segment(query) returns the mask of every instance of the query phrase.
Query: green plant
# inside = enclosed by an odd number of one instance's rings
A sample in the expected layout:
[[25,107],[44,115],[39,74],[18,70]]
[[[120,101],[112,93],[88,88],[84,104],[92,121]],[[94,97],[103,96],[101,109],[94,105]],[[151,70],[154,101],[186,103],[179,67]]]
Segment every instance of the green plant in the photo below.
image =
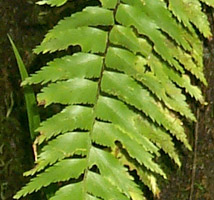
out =
[[[28,117],[29,123],[28,121],[29,126],[30,134],[32,140],[35,140],[37,134],[36,134],[35,130],[39,127],[40,121],[40,117],[38,111],[36,107],[36,100],[34,92],[31,86],[27,85],[25,86],[24,87],[24,93],[26,105]],[[13,41],[9,35],[8,36],[9,40],[13,49],[13,51],[15,55],[19,69],[20,75],[21,75],[21,79],[24,80],[28,77],[28,74],[26,68],[20,55]]]
[[[45,37],[42,43],[33,52],[38,53],[44,53],[67,49],[71,45],[77,45],[81,46],[81,51],[61,58],[57,58],[49,63],[39,71],[23,81],[22,85],[37,84],[45,85],[37,97],[39,105],[61,104],[66,107],[59,113],[43,122],[37,130],[40,134],[37,139],[38,144],[44,144],[35,167],[24,175],[37,175],[15,195],[16,199],[36,191],[53,183],[59,183],[59,189],[50,200],[75,199],[73,200],[90,199],[140,200],[144,199],[137,176],[146,185],[151,189],[154,195],[158,195],[159,191],[156,181],[156,173],[166,178],[166,175],[155,161],[155,157],[161,156],[159,150],[162,150],[172,158],[179,167],[181,165],[172,140],[175,137],[191,150],[185,133],[182,120],[196,121],[195,117],[187,103],[186,96],[190,95],[201,103],[205,103],[199,88],[191,83],[191,77],[195,77],[206,85],[206,81],[203,73],[203,46],[196,29],[209,39],[211,35],[206,15],[201,10],[200,0],[100,0],[96,6],[91,6],[60,21]],[[43,0],[38,4],[48,4],[52,6],[62,6],[67,0]],[[209,5],[214,6],[213,0],[202,0]]]

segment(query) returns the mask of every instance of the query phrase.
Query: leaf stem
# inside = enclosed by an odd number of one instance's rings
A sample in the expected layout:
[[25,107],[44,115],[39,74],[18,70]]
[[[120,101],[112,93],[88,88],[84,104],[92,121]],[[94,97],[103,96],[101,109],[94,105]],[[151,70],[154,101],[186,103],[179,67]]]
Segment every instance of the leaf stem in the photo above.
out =
[[[89,133],[90,142],[89,146],[89,150],[86,156],[87,160],[87,164],[88,168],[86,170],[84,174],[83,180],[84,186],[83,191],[84,189],[85,198],[86,200],[87,188],[86,183],[85,181],[87,177],[89,169],[89,160],[90,150],[92,147],[93,146],[92,141],[92,137],[91,137],[94,125],[95,125],[96,119],[96,111],[97,105],[101,91],[101,83],[103,76],[103,75],[105,68],[105,60],[108,49],[110,45],[110,40],[109,40],[111,29],[114,27],[112,26],[108,32],[106,48],[104,53],[103,54],[104,60],[103,58],[103,63],[102,68],[100,73],[100,77],[98,81],[98,85],[96,99],[93,109],[93,123],[91,129]],[[116,12],[118,7],[120,3],[120,0],[118,0],[118,2],[114,10],[113,14],[114,20],[115,18]]]

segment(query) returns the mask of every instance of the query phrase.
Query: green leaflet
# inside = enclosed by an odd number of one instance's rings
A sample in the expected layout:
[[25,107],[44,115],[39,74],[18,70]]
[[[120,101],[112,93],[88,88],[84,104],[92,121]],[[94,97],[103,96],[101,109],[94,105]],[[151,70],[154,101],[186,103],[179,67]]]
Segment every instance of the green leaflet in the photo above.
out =
[[[53,166],[49,168],[41,175],[39,175],[35,178],[31,180],[31,182],[26,185],[23,189],[23,190],[17,193],[14,198],[18,199],[19,198],[22,196],[25,196],[28,192],[28,194],[34,192],[32,191],[37,191],[42,187],[48,186],[50,184],[56,182],[69,180],[71,178],[78,178],[83,172],[87,165],[86,164],[86,160],[84,159],[67,159],[69,160],[64,160],[59,162]],[[64,171],[63,172],[63,173],[60,172]]]
[[[125,169],[115,157],[111,154],[102,150],[100,150],[96,148],[92,148],[90,151],[89,160],[89,164],[90,166],[97,165],[100,171],[100,174],[115,186],[119,190],[124,193],[130,198],[133,194],[140,197],[142,193],[135,183],[132,182],[133,178],[129,176]],[[112,165],[113,167],[108,167]],[[126,182],[126,184],[123,183]]]
[[[204,99],[199,88],[191,84],[190,81],[189,77],[186,75],[181,75],[163,63],[160,62],[155,56],[151,56],[148,61],[149,66],[151,66],[152,70],[158,78],[160,80],[164,83],[168,84],[166,86],[166,88],[170,94],[171,92],[176,99],[178,97],[174,95],[176,94],[176,88],[169,82],[170,80],[177,84],[179,86],[185,89],[187,93],[188,93],[197,100],[201,102],[202,103],[204,103]],[[180,97],[177,99],[184,99],[179,95]]]
[[155,196],[159,196],[160,190],[157,184],[157,180],[155,176],[150,173],[149,173],[144,170],[143,170],[139,167],[135,169],[137,170],[135,171],[137,171],[140,178],[140,180],[142,180],[149,188],[153,193]]
[[[123,195],[107,180],[101,176],[95,173],[89,171],[87,180],[86,185],[88,189],[88,194],[84,194],[84,185],[81,183],[77,183],[69,185],[62,187],[58,192],[57,190],[56,196],[52,197],[51,200],[66,199],[70,199],[70,198],[82,200],[87,199],[87,200],[92,199],[99,199],[99,197],[103,199],[111,199],[112,195],[117,199],[125,200],[129,199]],[[89,194],[95,195],[95,198],[91,198]],[[105,189],[108,188],[108,190]]]
[[120,45],[126,48],[131,51],[135,54],[137,53],[141,53],[143,56],[148,57],[152,50],[152,46],[148,43],[146,39],[140,38],[138,38],[132,30],[133,29],[129,28],[123,26],[115,25],[112,29],[110,33],[110,38],[109,38],[112,43],[116,45]]
[[200,1],[205,3],[210,6],[214,7],[214,3],[213,0],[200,0]]
[[[61,188],[60,189],[60,190],[56,192],[55,196],[50,199],[51,200],[62,200],[60,199],[66,200],[70,200],[72,196],[74,200],[75,199],[83,200],[84,198],[83,189],[83,185],[80,181],[80,183],[78,183],[67,185]],[[89,199],[87,198],[86,198],[87,200]]]
[[[86,183],[88,187],[88,192],[97,197],[100,197],[104,199],[111,199],[113,195],[113,198],[118,199],[124,200],[128,200],[129,198],[122,194],[120,192],[115,185],[111,184],[108,180],[103,177],[102,176],[92,172],[89,172],[88,177]],[[108,190],[105,189],[108,188]]]
[[[120,129],[110,123],[96,122],[94,128],[92,135],[92,137],[93,141],[104,146],[108,146],[114,148],[115,146],[116,141],[119,141],[124,147],[128,151],[131,156],[131,157],[135,158],[141,163],[143,163],[144,157],[143,153],[144,154],[148,154],[145,152],[148,151],[152,153],[155,153],[158,157],[159,155],[158,148],[152,143],[143,135],[141,134],[137,134],[138,138],[133,137],[135,136],[133,132],[125,132],[125,130]],[[139,147],[133,149],[133,145],[134,146]],[[102,141],[102,137],[106,139]]]
[[[157,145],[159,147],[165,151],[175,162],[177,164],[180,166],[181,164],[179,160],[179,158],[175,150],[174,145],[170,136],[160,128],[157,127],[145,120],[141,119],[138,116],[135,121],[136,128],[138,128],[139,132],[140,133],[142,134]],[[185,143],[188,148],[190,146],[184,142],[184,145]],[[143,128],[143,129],[141,128],[142,126]],[[184,140],[185,142],[185,137]]]
[[75,105],[77,106],[69,106],[67,107],[58,114],[41,123],[40,127],[36,130],[40,132],[40,134],[41,134],[38,141],[41,143],[45,140],[46,140],[61,133],[66,133],[64,132],[72,131],[78,128],[82,130],[90,130],[93,122],[93,113],[92,109],[87,107],[79,106]]
[[113,12],[107,9],[102,8],[98,7],[88,7],[84,9],[80,12],[74,14],[69,17],[67,17],[63,20],[62,20],[51,30],[49,32],[45,37],[45,41],[46,41],[52,38],[55,38],[56,36],[59,32],[63,32],[66,30],[74,29],[80,27],[92,26],[96,26],[100,25],[105,26],[113,25],[114,23]]
[[95,197],[91,195],[88,195],[87,193],[86,198],[88,200],[99,200],[100,198]]
[[[165,1],[149,0],[121,0],[100,0],[99,6],[90,6],[62,20],[51,30],[47,33],[41,44],[34,49],[35,53],[44,53],[65,50],[70,46],[79,45],[81,50],[70,55],[55,59],[23,81],[22,85],[40,84],[44,85],[37,97],[39,104],[46,106],[57,103],[64,106],[63,110],[42,122],[37,130],[41,134],[37,139],[38,143],[44,145],[34,168],[24,174],[35,176],[14,198],[19,198],[56,182],[64,182],[49,200],[77,200],[145,200],[144,195],[136,179],[145,184],[158,197],[159,191],[156,174],[166,178],[167,176],[161,167],[156,161],[163,150],[178,166],[182,166],[174,142],[175,138],[191,150],[185,132],[183,116],[191,122],[196,120],[187,102],[186,93],[204,105],[204,99],[199,88],[191,83],[191,74],[203,83],[207,85],[203,72],[203,51],[202,42],[196,33],[195,26],[205,37],[210,37],[207,19],[201,9],[200,1],[195,0],[188,10],[186,8],[189,1],[170,1],[167,5]],[[38,4],[48,4],[52,6],[59,6],[64,4],[66,0],[43,0]],[[134,170],[138,177],[132,175]]]
[[31,170],[25,173],[24,175],[28,176],[29,175],[34,175],[35,173],[40,171],[46,167],[47,165],[52,164],[59,160],[61,160],[67,157],[69,157],[75,154],[78,155],[86,155],[87,151],[88,151],[89,145],[90,140],[88,132],[69,132],[59,136],[55,139],[51,141],[44,147],[43,148],[41,153],[39,154],[38,159],[36,162],[37,165]]
[[156,178],[152,173],[147,171],[146,169],[139,165],[133,160],[127,160],[124,155],[120,158],[120,160],[124,165],[128,165],[131,171],[132,170],[136,170],[137,173],[141,181],[143,181],[146,186],[152,191],[155,196],[159,196],[160,190],[158,187],[157,183],[157,179]]
[[38,5],[42,5],[47,4],[53,6],[61,6],[67,2],[69,0],[41,0],[43,1],[38,1],[37,3]]
[[53,83],[42,89],[43,94],[41,92],[38,96],[38,101],[40,105],[41,103],[39,102],[45,102],[45,106],[47,106],[53,103],[70,104],[82,104],[80,103],[89,104],[94,104],[96,100],[97,85],[95,82],[84,79],[75,78],[77,79],[72,79],[67,81],[63,81],[55,83]]
[[[36,53],[41,53],[41,52],[45,53],[49,52],[53,52],[57,50],[63,50],[68,48],[68,46],[73,45],[80,45],[81,47],[83,52],[90,52],[90,51],[94,53],[104,52],[106,47],[107,37],[107,33],[99,29],[90,27],[78,27],[80,28],[71,29],[67,29],[63,32],[58,32],[55,36],[55,37],[49,39],[42,42],[41,46],[39,46],[33,51]],[[89,41],[87,38],[89,37],[94,38],[96,38],[96,43],[93,39]]]
[[27,78],[22,82],[22,85],[39,83],[44,84],[50,81],[54,82],[58,80],[62,80],[76,78],[97,78],[99,77],[102,65],[102,57],[93,54],[81,53],[77,53],[71,56],[66,56],[62,58],[58,58],[48,63],[47,67],[44,67],[39,71]]
[[178,47],[176,48],[169,40],[165,40],[165,44],[166,43],[168,48],[172,49],[175,55],[174,56],[175,58],[179,60],[182,65],[183,65],[185,69],[189,71],[194,75],[202,82],[206,85],[206,80],[203,73],[202,69],[197,66],[192,59],[191,56],[183,51],[182,50],[182,49]]
[[211,35],[209,24],[206,16],[201,10],[201,5],[199,1],[195,0],[194,1],[190,0],[186,1],[187,0],[170,0],[169,3],[169,9],[173,12],[175,16],[177,16],[179,20],[183,22],[186,27],[191,31],[193,28],[191,24],[192,23],[194,24],[205,37],[210,37]]
[[71,197],[73,197],[73,199],[84,200],[82,199],[91,200],[100,200],[100,198],[93,196],[89,194],[84,195],[83,192],[83,190],[84,188],[82,183],[76,183],[74,184],[68,185],[63,187],[58,191],[57,192],[55,196],[50,199],[51,200],[62,200],[60,199],[66,200],[70,200]]
[[101,3],[104,8],[109,8],[110,9],[115,8],[117,4],[117,0],[100,0]]
[[[83,52],[89,52],[95,53],[104,52],[106,46],[107,38],[107,33],[98,29],[86,26],[109,25],[113,25],[113,13],[105,9],[97,8],[99,7],[92,8],[88,7],[80,13],[75,14],[69,18],[67,18],[59,23],[54,29],[47,34],[41,45],[37,47],[34,51],[36,53],[41,53],[41,52],[45,53],[49,51],[52,52],[65,49],[70,45],[81,45]],[[96,38],[96,42],[92,39],[88,41],[88,38]]]

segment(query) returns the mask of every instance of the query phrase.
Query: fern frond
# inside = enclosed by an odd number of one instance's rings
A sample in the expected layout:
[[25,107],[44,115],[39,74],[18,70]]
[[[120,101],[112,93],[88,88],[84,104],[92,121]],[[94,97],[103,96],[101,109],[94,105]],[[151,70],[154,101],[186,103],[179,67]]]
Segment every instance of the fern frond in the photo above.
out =
[[[187,102],[186,93],[200,102],[205,103],[199,88],[191,84],[190,73],[206,85],[206,81],[203,74],[202,55],[202,43],[196,34],[195,27],[206,37],[210,37],[207,19],[201,10],[200,2],[195,0],[190,9],[186,9],[188,1],[169,1],[168,5],[164,1],[150,0],[100,0],[100,5],[86,8],[62,20],[50,31],[46,35],[42,43],[33,52],[38,53],[54,52],[67,49],[71,45],[79,45],[81,50],[74,54],[55,59],[23,82],[22,85],[31,84],[46,84],[37,96],[38,104],[46,106],[57,103],[65,107],[62,111],[42,122],[37,130],[40,134],[37,139],[38,143],[44,145],[34,168],[24,174],[35,176],[14,198],[19,198],[56,182],[65,182],[50,200],[65,200],[69,199],[88,200],[109,199],[128,200],[141,200],[146,198],[135,180],[136,175],[156,196],[160,195],[155,174],[167,178],[166,174],[156,162],[156,158],[161,156],[161,149],[180,167],[181,164],[173,142],[175,138],[183,143],[187,148],[191,149],[185,133],[181,116],[185,117],[190,121],[195,121],[196,119]],[[59,6],[64,4],[67,0],[45,0],[38,3]],[[133,178],[133,171],[137,172]]]
[[178,21],[182,21],[185,26],[191,31],[193,30],[192,24],[194,24],[205,37],[210,37],[211,35],[209,24],[207,18],[207,16],[201,10],[201,6],[200,1],[196,0],[195,1],[187,0],[189,1],[183,0],[170,0],[169,3],[169,9],[172,10],[173,14],[180,20]]

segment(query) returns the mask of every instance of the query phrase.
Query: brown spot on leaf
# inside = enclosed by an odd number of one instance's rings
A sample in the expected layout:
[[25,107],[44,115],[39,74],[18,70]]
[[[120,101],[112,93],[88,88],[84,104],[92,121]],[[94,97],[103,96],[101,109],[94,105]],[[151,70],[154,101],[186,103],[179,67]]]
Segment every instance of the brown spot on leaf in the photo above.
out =
[[41,106],[46,104],[46,101],[44,100],[40,101],[38,101],[38,106]]

